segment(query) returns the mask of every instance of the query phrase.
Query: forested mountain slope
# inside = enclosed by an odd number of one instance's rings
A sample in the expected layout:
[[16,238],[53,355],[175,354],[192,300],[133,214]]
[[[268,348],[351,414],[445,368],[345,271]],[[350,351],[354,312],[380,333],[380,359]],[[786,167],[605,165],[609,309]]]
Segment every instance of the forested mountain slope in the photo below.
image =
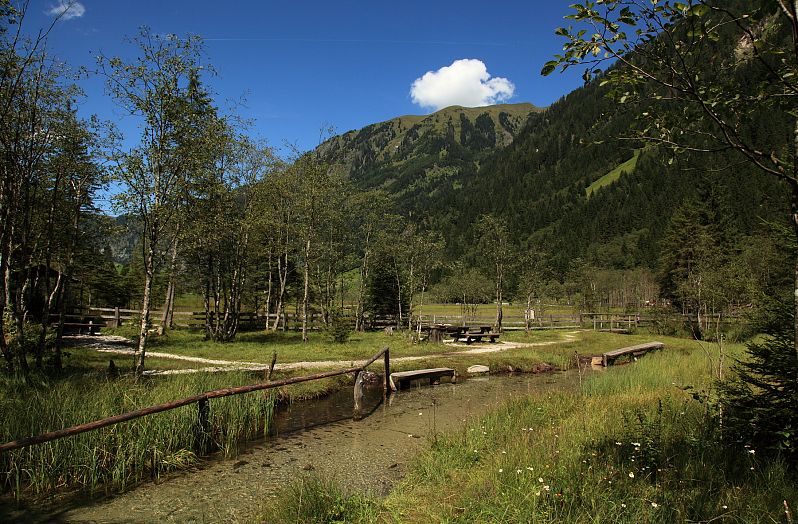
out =
[[[554,270],[562,276],[577,257],[601,268],[656,267],[662,237],[673,213],[687,200],[700,198],[710,190],[725,202],[740,234],[752,234],[767,220],[785,217],[786,203],[777,181],[763,176],[732,154],[682,154],[674,156],[668,151],[622,139],[638,114],[611,101],[598,80],[574,91],[545,110],[533,111],[529,105],[509,105],[470,109],[450,108],[426,117],[403,117],[335,137],[317,150],[326,161],[343,166],[358,186],[365,188],[381,187],[395,196],[399,211],[444,234],[451,256],[474,256],[472,225],[480,215],[490,213],[505,219],[518,243],[529,250],[545,251]],[[787,134],[788,120],[763,114],[760,121],[751,122],[751,128],[770,135],[776,148]],[[613,181],[595,189],[588,194],[589,186],[611,172]],[[630,162],[638,150],[637,162]]]

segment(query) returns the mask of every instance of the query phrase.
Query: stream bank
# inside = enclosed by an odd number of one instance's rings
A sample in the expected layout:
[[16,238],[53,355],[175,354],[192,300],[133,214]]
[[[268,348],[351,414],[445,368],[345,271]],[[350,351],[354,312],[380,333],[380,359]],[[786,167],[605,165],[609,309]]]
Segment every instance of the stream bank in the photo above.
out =
[[20,522],[213,522],[250,521],[259,517],[277,492],[288,483],[311,471],[325,478],[331,478],[350,488],[383,497],[404,474],[409,461],[429,446],[430,438],[439,433],[455,430],[468,420],[495,409],[507,401],[536,391],[574,387],[579,381],[576,372],[530,375],[506,375],[472,378],[454,385],[445,383],[434,387],[417,387],[397,393],[383,403],[381,387],[367,388],[365,404],[369,417],[352,422],[352,391],[347,388],[324,398],[288,405],[275,416],[275,435],[252,443],[236,460],[208,460],[200,467],[174,474],[156,483],[146,483],[128,492],[101,500],[72,502],[65,506],[43,510],[14,510],[0,516]]

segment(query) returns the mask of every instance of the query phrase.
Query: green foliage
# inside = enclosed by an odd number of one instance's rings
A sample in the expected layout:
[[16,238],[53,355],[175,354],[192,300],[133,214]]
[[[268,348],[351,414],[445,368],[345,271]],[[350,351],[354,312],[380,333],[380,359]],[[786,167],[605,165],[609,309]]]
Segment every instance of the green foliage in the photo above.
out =
[[343,314],[343,312],[335,310],[336,311],[331,312],[331,316],[327,333],[331,341],[336,343],[343,344],[348,341],[353,331],[354,325],[354,319],[350,316]]
[[763,308],[755,325],[765,334],[765,339],[749,342],[746,357],[736,362],[734,369],[736,376],[721,386],[721,403],[725,408],[725,436],[733,446],[744,446],[763,455],[782,456],[794,467],[798,464],[798,413],[795,408],[798,403],[798,359],[794,344],[794,318],[792,302],[772,301]]

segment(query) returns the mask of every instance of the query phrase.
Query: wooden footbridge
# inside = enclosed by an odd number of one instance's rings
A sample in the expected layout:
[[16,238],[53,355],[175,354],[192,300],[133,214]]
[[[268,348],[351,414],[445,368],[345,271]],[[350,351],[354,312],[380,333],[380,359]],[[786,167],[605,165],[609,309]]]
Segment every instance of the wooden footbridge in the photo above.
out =
[[606,352],[601,355],[601,357],[594,357],[594,359],[601,359],[601,365],[606,366],[612,365],[618,358],[625,357],[631,357],[636,358],[650,351],[660,350],[664,348],[664,343],[655,341],[652,342],[626,347]]
[[391,373],[389,382],[392,390],[396,391],[410,382],[414,380],[421,380],[428,379],[430,385],[437,384],[442,377],[449,377],[451,382],[456,381],[456,373],[454,369],[448,368],[432,368],[430,369],[425,369]]

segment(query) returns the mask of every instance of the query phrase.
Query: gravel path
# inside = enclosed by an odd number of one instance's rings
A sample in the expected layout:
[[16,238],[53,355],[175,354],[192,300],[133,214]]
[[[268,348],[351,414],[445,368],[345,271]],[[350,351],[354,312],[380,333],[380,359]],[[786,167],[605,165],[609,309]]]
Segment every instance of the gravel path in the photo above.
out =
[[[201,358],[162,352],[148,351],[146,356],[205,364],[210,366],[200,368],[165,370],[146,370],[145,375],[169,375],[205,372],[246,371],[260,371],[268,369],[269,365],[265,363]],[[468,349],[423,355],[391,358],[393,362],[407,362],[456,355],[475,355],[501,352],[513,349],[545,346],[557,344],[562,341],[551,341],[534,343],[504,342],[481,344],[476,346],[450,342],[444,342],[447,347]],[[132,355],[134,351],[130,340],[119,336],[89,335],[65,336],[73,345],[90,348],[102,353]],[[364,364],[366,360],[357,360],[302,361],[275,365],[275,370],[284,370],[353,367]],[[564,333],[562,342],[575,340],[577,331]]]

